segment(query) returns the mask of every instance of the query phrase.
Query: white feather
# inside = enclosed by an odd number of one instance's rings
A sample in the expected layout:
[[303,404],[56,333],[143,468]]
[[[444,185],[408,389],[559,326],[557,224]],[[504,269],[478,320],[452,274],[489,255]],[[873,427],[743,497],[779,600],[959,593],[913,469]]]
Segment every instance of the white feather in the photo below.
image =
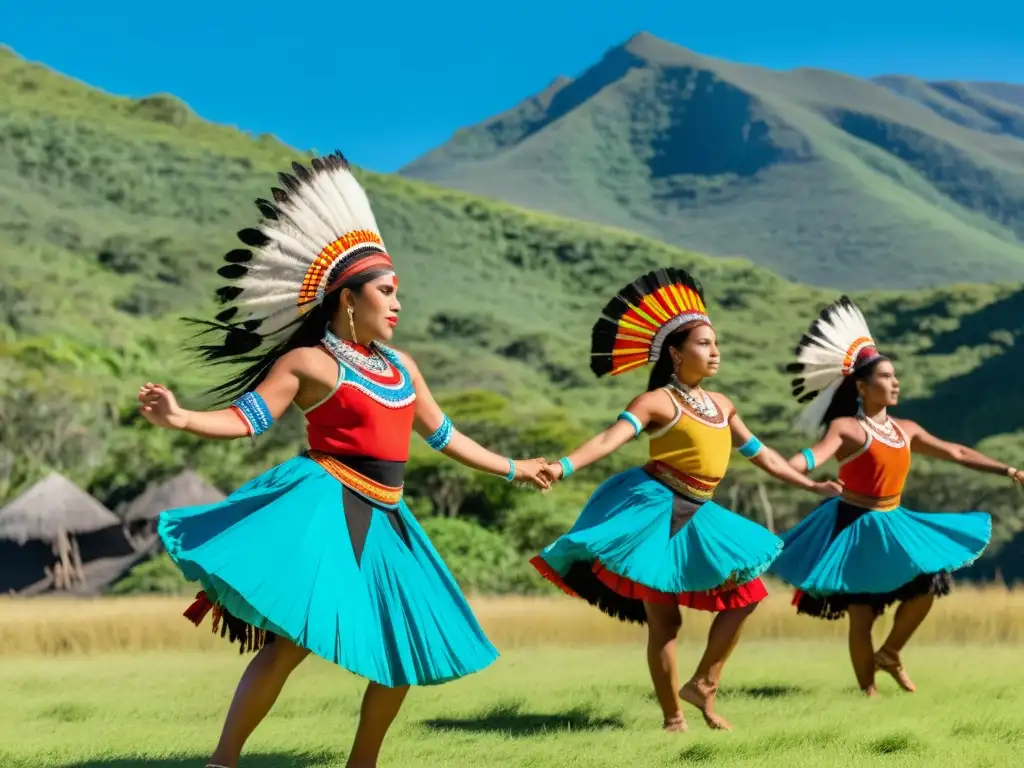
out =
[[835,394],[842,382],[841,378],[834,381],[821,391],[817,397],[808,403],[804,410],[799,413],[793,423],[794,429],[805,434],[814,435],[821,430],[821,422]]

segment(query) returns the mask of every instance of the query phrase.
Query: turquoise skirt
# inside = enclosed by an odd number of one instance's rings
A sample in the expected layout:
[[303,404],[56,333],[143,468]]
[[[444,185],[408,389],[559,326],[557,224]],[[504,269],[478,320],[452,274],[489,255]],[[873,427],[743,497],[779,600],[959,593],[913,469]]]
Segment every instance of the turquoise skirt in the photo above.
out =
[[643,624],[644,618],[643,601],[666,601],[706,610],[724,610],[756,602],[768,594],[758,579],[782,549],[782,541],[762,526],[711,501],[696,501],[676,493],[640,467],[636,467],[609,478],[590,497],[572,528],[530,561],[540,573],[569,593],[585,598],[609,615]]
[[204,591],[198,611],[191,617],[197,624],[213,605],[216,619],[243,625],[240,641],[252,643],[252,634],[282,637],[364,678],[388,687],[438,684],[476,672],[491,664],[499,655],[478,624],[453,577],[403,500],[389,508],[354,492],[310,458],[300,455],[252,479],[220,503],[169,510],[159,515],[158,532],[171,558],[189,581],[199,581]]
[[919,513],[901,506],[891,511],[868,510],[835,498],[823,503],[796,526],[782,535],[784,549],[769,571],[811,598],[829,599],[842,608],[851,603],[879,604],[909,597],[917,591],[934,589],[933,579],[971,564],[983,553],[991,538],[991,517],[984,512],[944,513]]

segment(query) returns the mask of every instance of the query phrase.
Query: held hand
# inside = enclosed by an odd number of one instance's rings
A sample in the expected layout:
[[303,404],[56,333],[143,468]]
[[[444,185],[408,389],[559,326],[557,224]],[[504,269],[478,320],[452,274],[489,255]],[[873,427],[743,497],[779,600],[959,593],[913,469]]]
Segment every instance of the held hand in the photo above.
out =
[[536,459],[518,460],[515,462],[516,470],[516,482],[529,482],[542,491],[546,490],[550,487],[551,483],[545,471],[548,465],[547,459],[542,458],[534,458]]
[[843,486],[840,481],[830,480],[816,483],[812,490],[823,496],[830,498],[840,495],[843,490]]
[[559,462],[548,462],[542,470],[542,474],[551,485],[563,479],[564,469]]
[[149,422],[159,427],[178,430],[186,428],[188,422],[187,413],[177,404],[176,399],[170,390],[160,385],[148,382],[139,389],[138,399],[140,403],[140,412]]
[[1007,476],[1014,482],[1018,484],[1024,484],[1024,470],[1014,468],[1010,468],[1007,472]]

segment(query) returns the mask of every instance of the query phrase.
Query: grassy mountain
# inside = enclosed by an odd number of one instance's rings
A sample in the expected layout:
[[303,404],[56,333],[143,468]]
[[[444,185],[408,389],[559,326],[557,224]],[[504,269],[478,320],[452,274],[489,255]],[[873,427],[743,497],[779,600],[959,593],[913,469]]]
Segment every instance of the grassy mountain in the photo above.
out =
[[480,124],[458,131],[447,143],[402,168],[401,174],[532,208],[628,229],[686,248],[717,255],[745,257],[795,281],[846,289],[933,286],[954,281],[1024,280],[1024,86],[984,83],[927,83],[902,76],[865,80],[814,68],[780,72],[705,57],[644,33],[613,49],[574,80],[562,76],[541,93]]
[[[302,446],[302,422],[294,413],[258,441],[207,442],[150,428],[135,416],[134,393],[146,379],[168,382],[189,406],[210,381],[181,350],[186,337],[181,314],[212,311],[211,293],[222,254],[235,246],[234,232],[256,221],[252,200],[267,193],[278,171],[306,155],[273,139],[203,122],[186,105],[166,94],[135,100],[112,97],[0,49],[0,483],[1,500],[52,467],[64,472],[114,506],[144,486],[190,465],[227,490]],[[838,292],[793,283],[747,261],[707,257],[623,231],[526,211],[396,176],[361,173],[402,278],[404,310],[395,343],[413,353],[454,422],[479,440],[507,453],[558,456],[601,426],[647,383],[642,373],[596,383],[586,366],[589,329],[611,292],[646,269],[667,264],[690,268],[704,281],[726,356],[717,385],[735,399],[748,424],[770,442],[789,452],[805,442],[787,429],[795,411],[781,367],[811,317]],[[1003,456],[1024,458],[1024,413],[1019,400],[1021,317],[1024,295],[1017,284],[960,286],[929,290],[856,292],[884,346],[898,354],[906,401],[901,409],[951,439],[984,440]],[[578,510],[579,495],[615,469],[644,455],[640,442],[545,497],[522,494],[441,461],[415,440],[407,487],[417,512],[469,515],[528,549]],[[933,472],[926,462],[914,491],[923,504],[969,505],[983,494],[1000,509],[1009,531],[1017,522],[1003,485],[951,471]],[[757,511],[750,467],[738,461],[723,488],[740,510]],[[781,525],[815,500],[771,481],[767,486]]]

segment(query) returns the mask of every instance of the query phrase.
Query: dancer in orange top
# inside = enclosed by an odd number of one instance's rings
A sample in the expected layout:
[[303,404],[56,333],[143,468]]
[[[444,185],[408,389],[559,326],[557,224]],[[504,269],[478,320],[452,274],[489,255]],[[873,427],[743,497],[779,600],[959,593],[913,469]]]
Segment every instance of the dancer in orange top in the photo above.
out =
[[[791,371],[802,375],[794,381],[794,394],[803,402],[812,401],[797,423],[810,431],[824,424],[827,432],[813,448],[803,450],[789,461],[794,468],[806,473],[835,456],[840,465],[839,478],[844,487],[841,497],[824,503],[783,537],[785,549],[769,570],[798,589],[793,599],[799,613],[832,620],[850,614],[849,642],[852,663],[860,687],[867,695],[876,695],[875,669],[887,671],[908,693],[916,689],[902,665],[901,651],[929,612],[935,598],[949,593],[952,582],[950,572],[970,564],[986,549],[991,533],[990,516],[982,512],[950,513],[920,513],[901,507],[901,496],[914,452],[960,464],[976,471],[1005,475],[1020,483],[1024,473],[963,446],[942,441],[912,421],[891,419],[886,410],[898,403],[899,384],[892,362],[877,350],[860,310],[845,296],[822,311],[803,338]],[[871,633],[875,620],[893,602],[899,602],[891,633],[875,653]]]

